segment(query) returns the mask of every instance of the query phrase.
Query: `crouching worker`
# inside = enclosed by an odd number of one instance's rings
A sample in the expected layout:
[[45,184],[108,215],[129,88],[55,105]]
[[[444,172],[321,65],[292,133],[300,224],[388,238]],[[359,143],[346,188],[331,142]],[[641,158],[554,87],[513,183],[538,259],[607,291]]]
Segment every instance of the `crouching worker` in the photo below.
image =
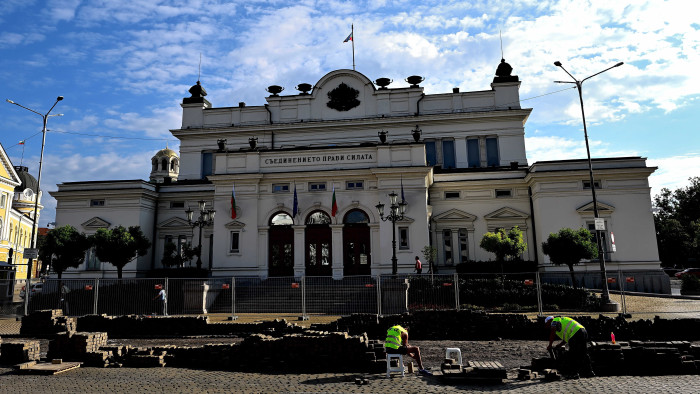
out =
[[384,346],[387,353],[390,354],[395,354],[408,355],[415,359],[418,364],[420,374],[431,377],[432,373],[424,369],[420,353],[419,347],[409,345],[408,340],[408,333],[406,329],[399,325],[395,325],[388,329]]
[[573,319],[566,317],[554,317],[550,316],[545,319],[545,326],[550,330],[548,351],[552,350],[552,344],[557,336],[561,341],[556,348],[562,347],[568,343],[571,362],[574,369],[574,378],[578,377],[579,373],[583,377],[593,377],[595,375],[592,369],[587,347],[588,336],[585,328],[579,323]]

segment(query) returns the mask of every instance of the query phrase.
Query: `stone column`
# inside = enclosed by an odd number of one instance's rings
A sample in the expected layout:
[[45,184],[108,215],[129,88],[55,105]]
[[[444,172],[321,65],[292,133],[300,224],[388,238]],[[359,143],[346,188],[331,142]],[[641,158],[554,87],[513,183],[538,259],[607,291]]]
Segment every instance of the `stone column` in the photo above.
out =
[[305,275],[305,225],[293,225],[292,228],[294,232],[294,273],[295,277],[300,277]]

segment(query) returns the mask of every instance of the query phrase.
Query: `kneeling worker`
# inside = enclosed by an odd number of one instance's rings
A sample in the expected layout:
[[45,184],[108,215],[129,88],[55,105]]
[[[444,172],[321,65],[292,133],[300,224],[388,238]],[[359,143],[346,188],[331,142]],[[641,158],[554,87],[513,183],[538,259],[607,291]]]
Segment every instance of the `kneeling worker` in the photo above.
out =
[[595,375],[592,369],[587,347],[588,336],[585,328],[573,319],[566,317],[556,317],[550,316],[545,319],[545,326],[550,329],[549,344],[546,350],[550,351],[555,337],[559,337],[563,341],[556,346],[561,347],[568,343],[572,363],[577,376],[579,373],[584,377],[593,377]]
[[410,346],[408,342],[408,331],[399,325],[395,325],[388,329],[384,346],[388,354],[395,354],[408,355],[415,359],[418,364],[419,369],[419,373],[430,377],[433,374],[423,368],[419,347],[415,346]]

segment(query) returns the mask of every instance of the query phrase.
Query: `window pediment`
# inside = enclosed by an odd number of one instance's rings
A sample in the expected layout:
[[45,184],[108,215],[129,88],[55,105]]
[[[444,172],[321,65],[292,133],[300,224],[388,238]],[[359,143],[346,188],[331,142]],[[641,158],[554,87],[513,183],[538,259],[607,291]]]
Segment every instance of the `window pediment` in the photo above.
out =
[[512,208],[508,207],[504,207],[483,216],[487,220],[511,220],[515,219],[520,220],[530,218],[528,214]]
[[163,230],[171,229],[175,229],[190,228],[191,227],[188,222],[184,219],[179,217],[172,217],[158,224],[158,229]]
[[98,217],[94,217],[83,223],[80,225],[86,230],[96,230],[100,228],[109,228],[111,225],[111,223],[105,220]]
[[458,209],[451,209],[447,211],[433,216],[433,221],[438,222],[474,222],[477,218],[476,216],[463,211]]
[[[608,204],[603,203],[597,200],[597,203],[599,214],[606,214],[608,215],[614,213],[615,207]],[[593,205],[592,201],[576,209],[577,212],[581,215],[592,215],[594,212]]]
[[239,230],[244,228],[246,224],[240,221],[234,220],[230,222],[229,222],[224,225],[225,228],[232,230]]

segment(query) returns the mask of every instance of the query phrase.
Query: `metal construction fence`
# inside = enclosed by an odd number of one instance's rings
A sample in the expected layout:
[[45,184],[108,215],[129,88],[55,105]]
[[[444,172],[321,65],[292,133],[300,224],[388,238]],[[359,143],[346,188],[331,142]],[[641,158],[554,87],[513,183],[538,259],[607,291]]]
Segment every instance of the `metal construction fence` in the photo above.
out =
[[[572,274],[568,272],[549,273],[451,274],[351,276],[340,279],[328,277],[224,277],[197,279],[163,278],[101,279],[50,279],[32,282],[27,312],[48,309],[62,309],[66,315],[76,316],[90,314],[125,315],[131,314],[142,315],[162,314],[177,315],[224,314],[235,318],[239,314],[273,314],[296,315],[302,318],[311,314],[341,316],[357,313],[390,314],[427,310],[479,309],[496,312],[515,312],[541,315],[568,312],[599,314],[597,290],[602,282],[601,273],[588,271]],[[606,278],[612,299],[621,304],[621,312],[653,316],[670,314],[675,317],[700,317],[700,297],[672,297],[669,277],[656,271],[608,271]],[[27,287],[25,280],[0,280],[0,316],[21,316],[25,313],[24,299]],[[166,294],[166,302],[162,301],[161,289]]]

